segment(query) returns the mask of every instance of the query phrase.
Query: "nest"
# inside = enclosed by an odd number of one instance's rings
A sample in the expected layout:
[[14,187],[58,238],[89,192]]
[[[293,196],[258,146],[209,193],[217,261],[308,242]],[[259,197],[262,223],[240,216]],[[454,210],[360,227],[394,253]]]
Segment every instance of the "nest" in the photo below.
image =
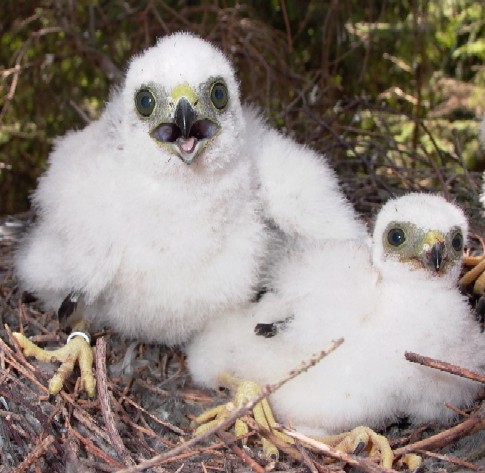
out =
[[[344,454],[322,444],[312,443],[298,432],[285,430],[296,439],[295,445],[286,445],[251,419],[251,408],[258,399],[237,410],[222,424],[194,438],[191,419],[213,405],[229,401],[229,393],[203,390],[192,384],[185,366],[183,354],[176,349],[153,345],[146,345],[122,339],[112,332],[97,333],[96,372],[98,391],[97,399],[88,399],[83,395],[77,376],[72,376],[58,396],[49,396],[47,384],[56,366],[26,359],[15,344],[10,330],[19,330],[31,336],[34,342],[54,347],[66,341],[66,335],[59,326],[55,313],[38,311],[37,304],[21,294],[11,273],[12,257],[16,242],[15,232],[0,239],[0,316],[3,327],[0,331],[0,472],[133,472],[137,471],[170,472],[214,471],[239,472],[248,471],[339,472],[350,466],[369,472],[395,471],[381,468],[376,460],[363,455]],[[388,427],[385,432],[397,457],[413,451],[424,457],[426,467],[433,471],[484,471],[485,446],[480,440],[480,431],[485,428],[485,410],[478,400],[474,409],[468,412],[457,411],[461,420],[456,425],[444,427],[428,425],[413,430],[403,422]],[[230,428],[236,417],[244,417],[250,427],[245,446],[231,433]],[[261,436],[270,439],[280,448],[281,454],[277,461],[269,461],[261,456]],[[451,367],[411,354],[415,361],[466,376],[471,374],[459,367]],[[269,395],[277,386],[264,386],[259,399]],[[291,374],[295,376],[308,367],[308,363]]]

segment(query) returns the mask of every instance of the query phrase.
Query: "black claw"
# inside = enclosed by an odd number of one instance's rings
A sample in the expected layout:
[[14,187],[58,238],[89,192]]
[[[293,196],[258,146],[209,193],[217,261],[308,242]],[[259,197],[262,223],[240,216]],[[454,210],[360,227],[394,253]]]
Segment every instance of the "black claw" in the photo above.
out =
[[37,299],[34,295],[26,291],[23,291],[21,297],[21,302],[26,304],[31,303],[36,301]]
[[74,291],[69,293],[63,301],[60,306],[57,313],[60,322],[65,322],[69,316],[73,314],[77,307],[79,299],[81,296],[81,291]]
[[355,449],[354,450],[353,454],[355,455],[359,455],[366,447],[367,446],[366,442],[362,441],[360,441],[357,445]]
[[415,470],[414,469],[412,473],[423,473],[427,470],[426,469],[424,465],[422,465],[418,466]]
[[255,327],[254,331],[256,335],[262,336],[266,338],[271,338],[275,336],[278,332],[278,328],[276,324],[270,323],[269,324],[263,323],[258,323]]
[[49,393],[48,400],[50,403],[54,403],[56,400],[56,395],[51,393]]
[[257,293],[255,295],[252,300],[252,302],[256,303],[260,301],[264,295],[268,292],[268,288],[263,286],[264,287],[259,288]]
[[254,331],[256,335],[262,336],[266,338],[271,338],[278,334],[281,331],[285,329],[290,322],[294,319],[294,314],[282,320],[271,323],[259,323],[255,326]]

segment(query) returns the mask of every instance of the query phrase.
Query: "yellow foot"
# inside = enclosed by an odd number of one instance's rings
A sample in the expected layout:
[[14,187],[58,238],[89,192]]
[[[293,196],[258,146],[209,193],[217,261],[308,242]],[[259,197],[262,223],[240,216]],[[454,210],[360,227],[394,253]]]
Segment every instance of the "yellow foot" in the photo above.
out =
[[61,362],[61,365],[56,373],[49,381],[49,393],[53,395],[57,394],[62,388],[66,379],[70,376],[74,369],[77,360],[80,368],[83,387],[88,397],[94,398],[96,394],[96,382],[93,371],[94,352],[89,343],[89,336],[86,330],[84,323],[81,322],[73,326],[73,331],[65,346],[56,350],[46,350],[39,347],[26,338],[23,334],[17,332],[13,333],[14,337],[26,356],[34,356],[38,361],[57,362]]
[[[227,403],[215,407],[205,412],[196,418],[195,421],[199,426],[195,431],[195,435],[200,434],[217,424],[221,423],[235,410],[243,406],[260,394],[261,388],[258,384],[247,380],[240,380],[226,373],[221,373],[218,378],[220,385],[230,388],[235,394],[233,400]],[[285,442],[290,444],[294,443],[293,439],[272,428],[276,423],[275,419],[267,399],[264,399],[253,408],[253,415],[256,422],[263,427],[269,430]],[[271,442],[264,438],[261,438],[263,449],[263,453],[267,459],[277,460],[279,456],[279,451]],[[249,431],[249,426],[243,421],[238,418],[235,422],[235,432],[236,436],[245,436]]]
[[383,436],[378,434],[368,427],[360,426],[355,428],[351,431],[336,435],[315,439],[321,442],[334,447],[338,450],[347,453],[355,453],[366,449],[369,453],[369,457],[379,456],[381,465],[386,468],[391,468],[394,460],[394,456],[388,440]]
[[402,458],[398,460],[397,464],[400,466],[404,466],[411,471],[415,471],[416,470],[421,466],[422,462],[422,458],[419,456],[415,454],[407,454],[402,457]]
[[474,283],[473,289],[474,293],[479,294],[485,293],[485,256],[467,256],[469,257],[464,257],[463,262],[465,266],[472,266],[472,269],[465,273],[457,283],[461,286],[466,286],[470,284]]

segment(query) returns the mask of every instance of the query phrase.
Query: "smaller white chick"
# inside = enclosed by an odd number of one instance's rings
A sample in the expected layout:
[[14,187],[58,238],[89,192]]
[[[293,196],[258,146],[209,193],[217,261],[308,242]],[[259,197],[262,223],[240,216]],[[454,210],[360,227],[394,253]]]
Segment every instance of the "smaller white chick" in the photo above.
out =
[[314,367],[289,382],[269,397],[277,419],[281,422],[289,421],[302,432],[313,435],[329,435],[363,425],[378,428],[405,415],[414,423],[433,421],[447,422],[456,415],[444,406],[445,401],[459,407],[470,406],[480,388],[480,384],[407,361],[404,355],[407,350],[480,371],[484,368],[485,341],[464,297],[456,287],[468,226],[464,212],[437,195],[411,194],[390,201],[382,208],[376,220],[372,243],[354,240],[310,244],[292,253],[279,269],[274,292],[267,294],[244,313],[232,313],[211,322],[188,346],[188,366],[196,383],[216,388],[221,372],[262,384],[273,383],[314,353],[327,348],[332,340],[345,337],[344,344]]

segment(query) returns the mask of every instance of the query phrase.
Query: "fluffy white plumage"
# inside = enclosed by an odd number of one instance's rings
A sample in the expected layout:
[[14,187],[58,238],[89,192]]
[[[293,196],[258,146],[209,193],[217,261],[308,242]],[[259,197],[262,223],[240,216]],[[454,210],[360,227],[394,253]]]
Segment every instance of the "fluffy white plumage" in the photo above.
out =
[[82,292],[85,318],[107,325],[128,336],[172,344],[184,341],[210,317],[251,300],[261,279],[270,243],[269,220],[288,236],[321,239],[349,234],[362,234],[364,230],[340,191],[335,175],[321,157],[267,127],[255,111],[241,105],[238,83],[232,66],[220,51],[205,41],[189,34],[179,33],[164,38],[130,62],[123,87],[114,93],[100,118],[81,131],[71,132],[57,142],[32,200],[40,219],[17,254],[16,269],[24,288],[37,294],[48,308],[56,309],[69,292]]
[[[376,428],[401,416],[408,416],[413,422],[446,421],[455,415],[443,403],[459,406],[469,405],[480,388],[480,384],[405,361],[404,351],[411,351],[477,370],[484,370],[485,341],[465,299],[455,287],[461,263],[460,233],[466,239],[467,221],[462,211],[438,196],[412,194],[388,202],[377,216],[372,244],[351,240],[311,244],[291,255],[282,265],[275,281],[275,293],[269,293],[249,310],[211,321],[188,347],[188,366],[196,382],[211,387],[216,387],[218,374],[222,372],[263,384],[274,382],[313,354],[328,347],[332,339],[345,337],[345,343],[317,365],[288,383],[270,397],[271,404],[279,421],[289,421],[303,431],[316,435],[341,432],[363,424]],[[277,333],[269,339],[255,334],[255,326],[262,323],[273,323],[259,328],[270,327]],[[405,228],[406,241],[397,251],[387,240],[399,241],[399,228]],[[437,237],[438,231],[447,237],[432,248],[429,239]],[[441,265],[440,272],[428,267]]]

